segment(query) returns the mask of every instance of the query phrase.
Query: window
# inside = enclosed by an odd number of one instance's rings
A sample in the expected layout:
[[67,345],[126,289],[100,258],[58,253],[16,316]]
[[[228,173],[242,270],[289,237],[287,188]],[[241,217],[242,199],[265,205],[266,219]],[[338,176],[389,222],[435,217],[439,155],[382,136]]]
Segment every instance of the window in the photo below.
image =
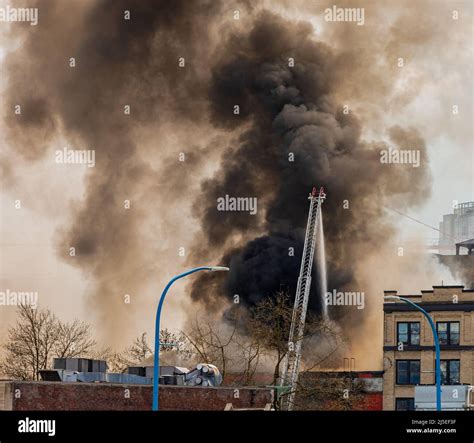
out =
[[403,345],[420,345],[420,322],[397,322],[397,343],[403,343]]
[[440,364],[441,374],[441,383],[447,385],[460,384],[460,360],[441,360]]
[[439,339],[440,345],[459,345],[460,339],[460,322],[437,322],[437,331]]
[[395,409],[398,411],[411,411],[415,410],[414,398],[397,398],[396,401]]
[[415,385],[420,383],[420,360],[397,360],[396,365],[396,384],[411,384]]

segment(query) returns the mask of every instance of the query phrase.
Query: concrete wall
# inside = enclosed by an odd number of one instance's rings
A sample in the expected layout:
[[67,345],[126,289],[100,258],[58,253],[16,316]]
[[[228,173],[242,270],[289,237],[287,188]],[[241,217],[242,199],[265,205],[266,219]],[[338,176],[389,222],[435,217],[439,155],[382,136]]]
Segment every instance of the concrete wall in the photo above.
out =
[[[152,387],[148,386],[96,383],[27,382],[15,381],[0,383],[0,391],[3,387],[5,394],[4,409],[9,410],[151,410],[152,400]],[[235,408],[262,408],[273,401],[273,390],[268,388],[211,388],[168,386],[160,386],[159,395],[161,410],[224,410],[227,403],[232,403]]]

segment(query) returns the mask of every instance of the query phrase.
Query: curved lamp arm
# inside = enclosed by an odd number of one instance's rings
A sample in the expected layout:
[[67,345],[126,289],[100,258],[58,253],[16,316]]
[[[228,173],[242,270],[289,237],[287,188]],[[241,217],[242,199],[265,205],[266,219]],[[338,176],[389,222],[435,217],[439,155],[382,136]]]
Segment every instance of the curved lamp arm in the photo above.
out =
[[204,270],[213,272],[218,271],[229,271],[229,267],[215,266],[203,266],[201,267],[197,267],[173,277],[168,283],[162,293],[159,302],[156,315],[155,330],[154,357],[154,367],[153,390],[153,402],[152,411],[158,411],[158,395],[159,373],[159,362],[160,340],[160,320],[162,308],[165,298],[169,289],[174,282],[186,276],[199,271],[204,271]]

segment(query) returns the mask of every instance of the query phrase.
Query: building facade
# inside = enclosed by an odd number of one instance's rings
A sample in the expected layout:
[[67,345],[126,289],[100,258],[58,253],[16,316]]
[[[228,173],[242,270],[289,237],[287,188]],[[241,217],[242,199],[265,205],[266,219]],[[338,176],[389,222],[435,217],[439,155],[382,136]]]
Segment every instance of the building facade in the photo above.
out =
[[472,239],[474,239],[474,202],[466,202],[458,204],[455,206],[452,214],[447,214],[443,216],[443,220],[439,226],[439,252],[443,254],[454,254],[456,250],[456,243]]
[[[383,389],[383,410],[414,410],[414,393],[416,385],[433,385],[435,381],[435,355],[433,335],[429,323],[421,312],[401,301],[389,301],[384,302],[384,366]],[[402,295],[417,304],[430,314],[436,325],[441,347],[441,372],[443,384],[461,384],[474,385],[474,289],[464,289],[464,286],[433,286],[432,290],[422,290],[420,295]],[[386,296],[401,296],[395,291],[384,291]]]

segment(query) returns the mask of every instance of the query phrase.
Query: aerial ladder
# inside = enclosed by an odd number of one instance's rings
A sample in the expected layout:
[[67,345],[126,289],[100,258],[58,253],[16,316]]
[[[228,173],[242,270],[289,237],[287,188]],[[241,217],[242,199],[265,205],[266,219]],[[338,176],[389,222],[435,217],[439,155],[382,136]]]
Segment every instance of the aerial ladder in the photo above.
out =
[[304,246],[293,311],[288,344],[288,351],[284,360],[282,373],[280,379],[280,385],[287,388],[286,393],[282,395],[281,406],[283,410],[293,410],[295,395],[297,385],[301,358],[302,341],[304,336],[304,328],[311,283],[311,274],[316,243],[316,236],[318,225],[321,220],[321,206],[326,197],[323,187],[319,191],[314,187],[309,196],[310,204]]

